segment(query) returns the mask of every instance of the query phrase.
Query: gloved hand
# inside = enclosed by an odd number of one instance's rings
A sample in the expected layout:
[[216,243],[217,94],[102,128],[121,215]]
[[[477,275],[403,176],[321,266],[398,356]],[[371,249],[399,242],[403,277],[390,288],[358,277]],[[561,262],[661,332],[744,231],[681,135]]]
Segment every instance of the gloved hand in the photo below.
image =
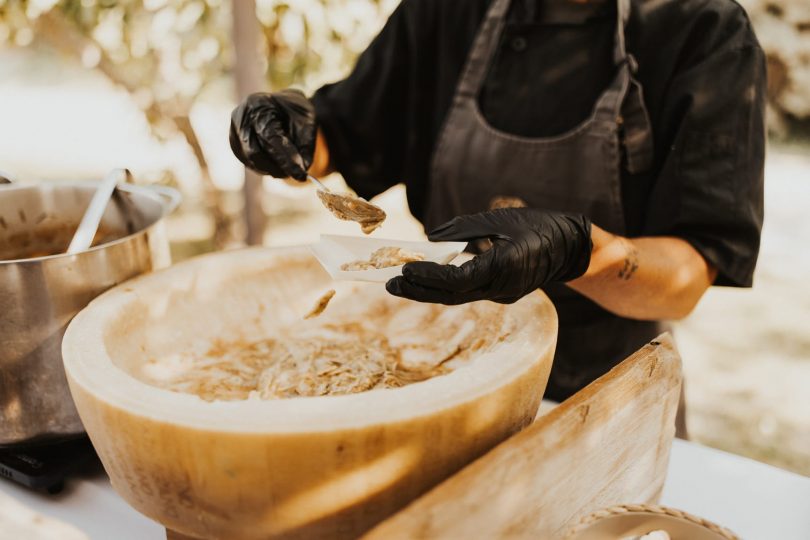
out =
[[317,129],[314,106],[299,90],[288,89],[275,93],[253,93],[232,112],[229,140],[232,151],[245,166],[258,172],[280,178],[290,177],[304,181],[314,155]]
[[493,242],[490,249],[459,266],[422,262],[407,263],[403,268],[402,275],[387,281],[386,288],[391,294],[418,301],[454,305],[480,300],[490,300],[501,303],[512,303],[548,283],[569,281],[582,275],[588,268],[592,249],[591,222],[583,215],[569,215],[528,208],[504,208],[476,214],[457,217],[428,234],[431,241],[469,241],[486,237]]

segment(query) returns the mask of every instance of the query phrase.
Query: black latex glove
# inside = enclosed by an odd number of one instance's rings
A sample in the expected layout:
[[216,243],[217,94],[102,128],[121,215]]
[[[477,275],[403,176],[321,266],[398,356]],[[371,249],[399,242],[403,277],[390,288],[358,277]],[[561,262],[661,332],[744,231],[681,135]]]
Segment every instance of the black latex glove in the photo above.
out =
[[403,268],[402,275],[388,281],[386,288],[391,294],[418,301],[454,305],[480,300],[490,300],[501,303],[512,303],[550,282],[565,282],[581,276],[588,268],[592,248],[590,220],[582,215],[569,215],[528,208],[508,208],[457,217],[428,234],[431,241],[470,241],[487,237],[493,242],[490,249],[459,266],[422,262],[407,263]]
[[307,169],[311,165],[315,149],[317,128],[313,104],[298,90],[289,89],[274,93],[253,93],[232,112],[229,138],[232,151],[245,166],[258,172],[280,178],[291,177],[302,181],[306,180]]

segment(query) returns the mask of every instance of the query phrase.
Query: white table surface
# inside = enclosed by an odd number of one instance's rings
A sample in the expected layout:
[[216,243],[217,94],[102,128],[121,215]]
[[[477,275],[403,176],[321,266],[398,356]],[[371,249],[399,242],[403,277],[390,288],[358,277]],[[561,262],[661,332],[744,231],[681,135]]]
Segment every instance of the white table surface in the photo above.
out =
[[[726,526],[746,540],[810,540],[810,479],[754,461],[694,444],[676,440],[672,448],[668,475],[661,504],[683,510]],[[125,503],[112,489],[106,477],[100,474],[94,477],[79,479],[68,484],[63,492],[55,496],[32,492],[7,481],[0,481],[0,491],[10,495],[20,502],[41,513],[75,525],[93,540],[159,540],[165,538],[164,529],[156,523],[139,514]]]

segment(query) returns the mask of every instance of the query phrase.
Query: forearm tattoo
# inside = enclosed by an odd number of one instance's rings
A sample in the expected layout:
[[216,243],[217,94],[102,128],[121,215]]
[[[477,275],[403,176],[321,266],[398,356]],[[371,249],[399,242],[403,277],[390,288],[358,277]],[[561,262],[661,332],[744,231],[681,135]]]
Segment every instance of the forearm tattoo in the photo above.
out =
[[622,267],[618,273],[618,278],[626,281],[630,280],[639,267],[638,252],[637,248],[630,242],[622,238],[621,243],[625,250],[625,256]]

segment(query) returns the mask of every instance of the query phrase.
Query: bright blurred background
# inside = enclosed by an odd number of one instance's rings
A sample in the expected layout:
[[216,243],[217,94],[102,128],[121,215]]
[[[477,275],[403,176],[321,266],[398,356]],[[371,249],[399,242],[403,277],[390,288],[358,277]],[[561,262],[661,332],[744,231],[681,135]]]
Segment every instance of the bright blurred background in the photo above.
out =
[[[331,219],[309,188],[248,175],[230,152],[227,137],[230,112],[241,94],[293,85],[309,92],[348,73],[357,54],[368,44],[399,0],[91,0],[0,0],[0,170],[19,181],[98,179],[113,167],[130,167],[139,183],[159,183],[180,187],[186,200],[169,222],[174,259],[179,260],[203,252],[261,242],[270,246],[314,242],[321,231],[356,233],[354,226]],[[689,430],[696,441],[810,475],[810,220],[810,20],[810,0],[743,0],[768,56],[770,144],[766,168],[766,217],[760,261],[752,290],[711,289],[692,316],[676,325],[676,337],[686,366]],[[421,226],[407,213],[403,187],[397,186],[376,200],[391,215],[384,228],[385,237],[412,238],[422,235]],[[326,181],[337,187],[343,181],[335,176]]]

